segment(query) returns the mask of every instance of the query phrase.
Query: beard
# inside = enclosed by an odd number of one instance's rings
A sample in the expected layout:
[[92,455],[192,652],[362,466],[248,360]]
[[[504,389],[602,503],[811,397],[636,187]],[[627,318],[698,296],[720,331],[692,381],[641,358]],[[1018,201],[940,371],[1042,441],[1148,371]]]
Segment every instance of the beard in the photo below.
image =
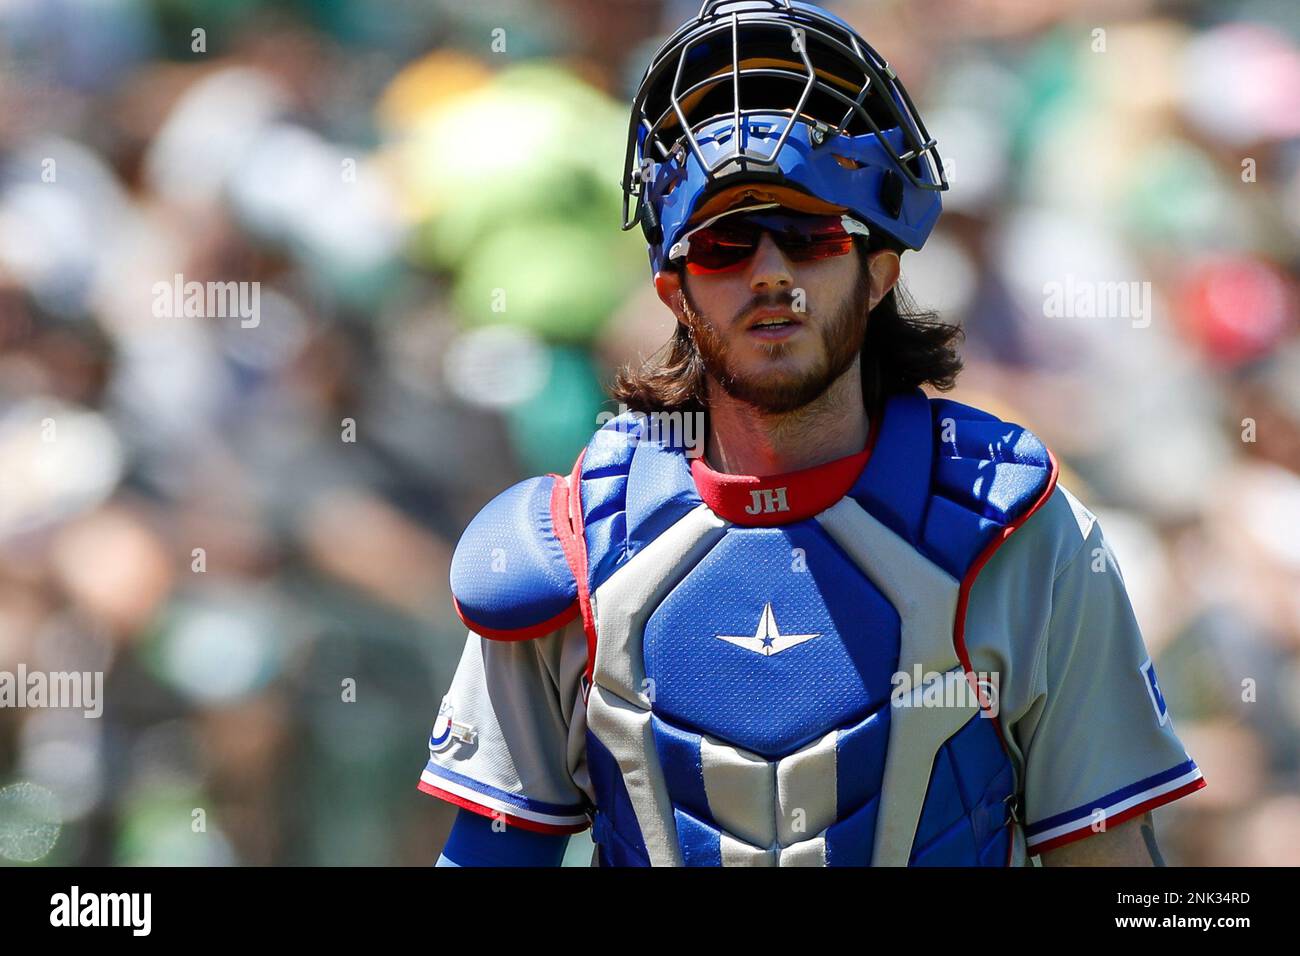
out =
[[[729,396],[767,414],[787,413],[806,406],[824,394],[831,385],[851,367],[860,353],[868,319],[869,277],[863,270],[849,297],[820,329],[822,347],[820,361],[802,373],[770,373],[748,374],[738,372],[731,361],[727,345],[715,327],[703,320],[683,283],[684,312],[691,341],[705,370]],[[766,306],[792,308],[792,296],[784,293],[757,297],[744,311]],[[762,344],[770,356],[778,357],[789,351],[789,344],[780,341]]]

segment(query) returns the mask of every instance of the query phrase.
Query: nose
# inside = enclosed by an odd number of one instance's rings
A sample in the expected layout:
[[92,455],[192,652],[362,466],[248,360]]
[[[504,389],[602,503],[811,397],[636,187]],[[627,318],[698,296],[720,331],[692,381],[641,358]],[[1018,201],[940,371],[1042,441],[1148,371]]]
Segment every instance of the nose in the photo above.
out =
[[770,292],[776,290],[789,290],[793,284],[792,267],[769,233],[764,231],[753,256],[750,268],[751,289],[755,292]]

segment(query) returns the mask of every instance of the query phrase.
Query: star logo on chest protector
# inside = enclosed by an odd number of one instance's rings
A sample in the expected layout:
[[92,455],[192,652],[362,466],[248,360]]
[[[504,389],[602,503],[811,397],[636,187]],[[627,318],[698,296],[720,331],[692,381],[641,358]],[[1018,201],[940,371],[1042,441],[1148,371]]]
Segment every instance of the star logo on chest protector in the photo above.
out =
[[771,603],[767,602],[764,606],[754,635],[716,635],[717,638],[753,652],[769,656],[820,636],[820,634],[782,634],[777,625]]

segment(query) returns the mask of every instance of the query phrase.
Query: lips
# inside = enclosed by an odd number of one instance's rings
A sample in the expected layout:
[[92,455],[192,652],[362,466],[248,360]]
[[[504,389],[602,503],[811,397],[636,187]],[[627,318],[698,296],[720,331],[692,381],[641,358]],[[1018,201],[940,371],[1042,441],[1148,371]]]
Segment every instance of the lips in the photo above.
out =
[[804,322],[788,310],[776,308],[765,308],[757,311],[748,318],[746,325],[746,335],[769,343],[783,341],[797,335],[802,328]]
[[758,309],[751,315],[746,324],[747,331],[778,330],[785,329],[802,324],[801,320],[793,313],[786,309],[772,308]]

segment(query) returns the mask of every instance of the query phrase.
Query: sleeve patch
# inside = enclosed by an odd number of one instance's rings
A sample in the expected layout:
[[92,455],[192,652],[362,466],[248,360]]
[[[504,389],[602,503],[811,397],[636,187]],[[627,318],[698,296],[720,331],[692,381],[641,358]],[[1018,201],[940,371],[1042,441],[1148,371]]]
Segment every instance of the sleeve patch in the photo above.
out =
[[1169,716],[1167,706],[1156,677],[1154,666],[1149,656],[1139,669],[1142,674],[1148,693],[1160,725],[1164,726],[1169,720]]
[[454,720],[454,707],[444,695],[429,740],[429,749],[431,754],[441,752],[449,748],[454,740],[469,744],[473,743],[477,735],[473,725]]

